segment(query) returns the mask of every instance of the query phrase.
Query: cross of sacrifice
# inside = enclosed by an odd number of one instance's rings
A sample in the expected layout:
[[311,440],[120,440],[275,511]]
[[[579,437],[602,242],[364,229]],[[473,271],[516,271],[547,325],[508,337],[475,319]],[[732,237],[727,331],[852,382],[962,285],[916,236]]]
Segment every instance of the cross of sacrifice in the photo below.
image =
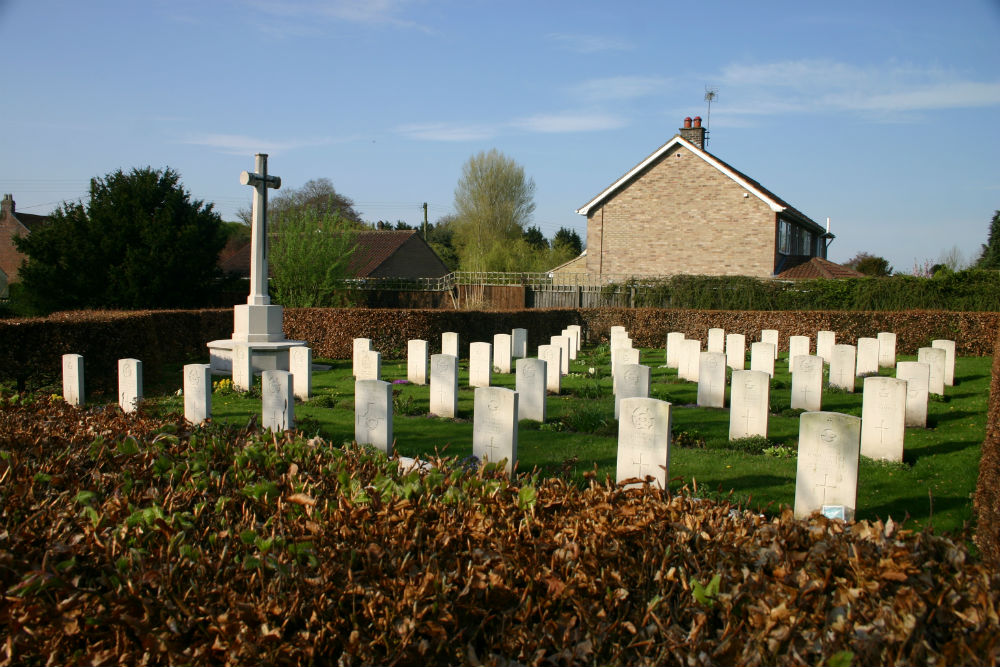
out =
[[252,203],[251,244],[251,268],[250,291],[247,301],[248,305],[270,305],[267,286],[268,273],[267,256],[267,188],[280,189],[281,177],[267,175],[267,154],[258,153],[255,157],[255,173],[243,171],[240,176],[240,184],[254,186],[255,192]]

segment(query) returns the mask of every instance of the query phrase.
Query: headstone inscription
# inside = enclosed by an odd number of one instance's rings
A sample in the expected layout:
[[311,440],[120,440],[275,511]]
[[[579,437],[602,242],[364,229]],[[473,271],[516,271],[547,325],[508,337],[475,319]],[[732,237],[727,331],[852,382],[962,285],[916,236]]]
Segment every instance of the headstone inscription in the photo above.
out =
[[767,342],[755,342],[751,344],[751,356],[750,369],[753,370],[766,372],[769,376],[773,377],[774,373],[774,362],[775,360],[773,343]]
[[540,345],[538,348],[538,358],[546,362],[546,387],[548,393],[559,394],[561,390],[561,373],[560,371],[562,350],[560,346],[552,345]]
[[700,353],[698,389],[697,396],[697,405],[703,407],[724,408],[724,403],[726,380],[726,357],[724,353],[720,352],[705,351]]
[[685,334],[680,332],[671,332],[667,334],[666,343],[666,364],[668,368],[678,369],[681,350],[681,343],[685,338]]
[[937,339],[931,341],[931,347],[938,348],[946,351],[943,382],[945,386],[954,386],[954,377],[956,346],[955,340]]
[[821,357],[828,366],[831,362],[832,358],[833,347],[836,343],[836,336],[835,332],[827,330],[822,330],[817,332],[817,356]]
[[860,377],[878,372],[879,363],[879,343],[876,338],[868,337],[859,337],[857,341],[856,376]]
[[876,337],[879,346],[878,361],[879,368],[891,368],[895,366],[896,362],[896,334],[892,332],[879,332]]
[[835,344],[832,348],[829,375],[829,386],[842,389],[850,393],[854,393],[856,373],[856,350],[853,345],[841,344]]
[[64,354],[62,358],[63,384],[63,398],[68,404],[79,407],[85,403],[84,381],[84,359],[82,355],[76,354]]
[[393,439],[392,385],[388,382],[377,380],[360,380],[355,383],[355,441],[360,445],[371,445],[392,457]]
[[807,336],[796,336],[789,336],[788,372],[793,373],[793,360],[797,356],[810,354],[811,339]]
[[613,392],[616,392],[618,384],[619,376],[621,373],[624,365],[635,364],[640,364],[640,350],[629,347],[627,348],[617,348],[612,351],[612,370]]
[[355,379],[359,379],[359,365],[361,354],[371,350],[371,340],[367,338],[354,338],[353,343],[352,368],[352,373]]
[[793,358],[792,367],[791,408],[809,411],[820,411],[822,403],[823,359],[817,355],[798,355]]
[[725,330],[721,328],[709,328],[707,335],[707,352],[723,353],[725,349]]
[[617,454],[616,481],[620,483],[629,479],[648,480],[657,488],[666,489],[669,477],[671,422],[671,404],[657,399],[641,397],[622,398],[620,406],[619,432]]
[[232,348],[232,356],[231,379],[234,390],[242,392],[250,391],[253,385],[254,380],[253,359],[253,351],[247,343],[239,342],[234,342]]
[[484,463],[497,463],[506,459],[506,472],[510,475],[517,460],[517,440],[518,392],[500,387],[479,387],[475,390],[474,403],[473,446],[473,455]]
[[863,392],[861,442],[861,454],[869,458],[898,462],[902,462],[903,458],[905,427],[905,407],[907,391],[907,381],[889,377],[873,376],[865,378]]
[[289,370],[293,378],[293,393],[295,398],[301,401],[308,401],[311,395],[312,381],[312,349],[305,346],[300,346],[289,349]]
[[650,368],[639,364],[626,363],[619,366],[619,378],[615,394],[615,418],[618,419],[620,414],[620,403],[623,398],[640,397],[648,397],[650,386]]
[[744,334],[727,334],[726,339],[726,356],[727,366],[734,370],[745,370],[746,343]]
[[441,353],[453,356],[457,359],[459,358],[459,334],[455,332],[442,332],[442,342]]
[[419,339],[408,340],[407,351],[407,379],[410,384],[423,385],[427,384],[429,349],[429,345],[428,341]]
[[944,395],[944,381],[946,361],[946,352],[943,348],[923,347],[918,349],[918,362],[925,363],[929,365],[929,379],[928,390],[930,394]]
[[493,371],[497,373],[508,374],[511,372],[512,352],[512,338],[511,334],[500,333],[494,335],[493,342]]
[[432,356],[430,362],[431,367],[430,382],[430,413],[439,417],[452,418],[457,417],[458,367],[458,358],[449,354],[440,354]]
[[356,376],[357,380],[381,380],[381,353],[373,350],[363,350],[358,353],[358,366]]
[[522,359],[527,357],[527,330],[523,328],[514,328],[511,332],[512,359]]
[[926,428],[927,424],[928,392],[930,369],[929,364],[911,361],[902,361],[896,363],[896,378],[907,381],[907,395],[905,409],[905,426]]
[[118,388],[119,406],[124,413],[131,413],[136,411],[143,397],[142,361],[135,359],[128,358],[118,360]]
[[794,513],[795,518],[805,518],[827,506],[843,506],[845,520],[852,521],[856,512],[858,472],[860,453],[861,418],[833,412],[805,412],[800,417],[799,436]]
[[267,370],[262,373],[262,427],[277,432],[294,428],[294,414],[293,381],[292,375],[288,371],[276,370]]
[[765,371],[746,370],[742,371],[733,371],[731,384],[729,440],[757,436],[767,437],[769,400],[770,377]]
[[[552,336],[550,339],[550,344],[559,346],[561,350],[560,367],[560,374],[566,376],[569,372],[570,350],[571,340],[566,336]],[[631,341],[629,341],[629,346],[631,346]]]
[[547,363],[543,360],[535,358],[525,358],[516,360],[515,369],[515,389],[518,395],[518,421],[527,420],[545,422],[546,416],[546,381]]
[[188,364],[183,367],[184,384],[183,389],[185,419],[192,424],[200,424],[211,416],[212,390],[211,364]]
[[469,351],[469,386],[476,387],[486,387],[490,386],[492,374],[492,362],[493,358],[492,349],[492,344],[487,342],[475,342],[470,344]]
[[765,329],[761,331],[761,342],[771,343],[773,346],[773,354],[775,361],[778,357],[779,343],[779,331],[772,329]]

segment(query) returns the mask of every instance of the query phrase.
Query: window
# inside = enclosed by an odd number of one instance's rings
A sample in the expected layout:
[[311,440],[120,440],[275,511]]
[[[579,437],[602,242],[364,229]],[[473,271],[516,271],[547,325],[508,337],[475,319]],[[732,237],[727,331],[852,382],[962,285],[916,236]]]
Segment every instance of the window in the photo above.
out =
[[782,254],[790,254],[790,242],[791,226],[786,220],[779,220],[778,229],[778,252]]

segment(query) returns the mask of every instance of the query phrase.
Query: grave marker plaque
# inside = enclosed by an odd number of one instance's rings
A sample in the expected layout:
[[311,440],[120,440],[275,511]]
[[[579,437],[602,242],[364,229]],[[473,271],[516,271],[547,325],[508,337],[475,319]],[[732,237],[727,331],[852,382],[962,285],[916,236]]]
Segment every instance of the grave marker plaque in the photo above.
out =
[[747,370],[743,371],[733,371],[731,384],[729,440],[755,436],[767,437],[769,400],[770,377],[765,371]]
[[878,361],[879,368],[891,368],[895,366],[896,362],[896,334],[892,332],[879,332],[876,337],[879,346]]
[[671,404],[657,399],[638,397],[622,399],[620,406],[619,432],[617,454],[616,479],[618,483],[634,478],[645,480],[651,477],[650,483],[661,489],[666,489],[669,478],[671,419]]
[[734,370],[745,370],[745,365],[746,348],[745,341],[745,336],[742,334],[728,334],[726,337],[726,358],[728,367]]
[[493,356],[491,343],[483,342],[475,342],[470,344],[469,365],[469,386],[476,387],[486,387],[490,386],[492,374]]
[[896,364],[896,378],[907,381],[907,395],[905,409],[905,426],[926,428],[928,403],[930,367],[925,363],[910,361],[903,361]]
[[540,345],[538,348],[538,358],[546,362],[546,387],[548,392],[554,394],[559,394],[561,390],[561,374],[560,369],[561,363],[562,347],[555,345]]
[[725,330],[721,328],[709,328],[707,336],[707,351],[715,353],[724,353],[725,349]]
[[247,392],[252,388],[254,379],[253,362],[253,355],[252,350],[247,343],[239,342],[233,342],[232,355],[231,379],[234,390],[242,392]]
[[352,373],[356,379],[363,379],[358,376],[359,369],[359,362],[361,353],[366,352],[371,350],[371,340],[367,338],[354,338],[353,343],[352,368]]
[[754,342],[751,346],[751,356],[750,369],[764,372],[773,378],[774,372],[774,363],[775,359],[774,352],[774,345],[769,342]]
[[[570,348],[570,339],[566,336],[552,336],[550,339],[550,344],[559,346],[561,350],[560,365],[560,371],[561,375],[567,375],[569,372]],[[631,345],[631,341],[629,341],[629,348]]]
[[360,380],[355,383],[355,441],[360,445],[371,445],[391,457],[393,452],[393,417],[392,384],[378,380]]
[[620,409],[620,403],[623,398],[642,397],[648,397],[650,386],[650,368],[639,364],[631,363],[626,363],[619,366],[619,377],[615,394],[615,418],[619,419]]
[[527,357],[527,330],[523,328],[513,328],[511,334],[512,358],[515,359],[522,359]]
[[822,330],[817,333],[817,355],[821,357],[828,366],[831,363],[833,350],[833,346],[836,344],[836,335],[834,331]]
[[517,460],[517,440],[518,392],[509,389],[498,387],[480,387],[475,390],[474,402],[473,455],[483,463],[497,463],[506,459],[505,471],[510,475]]
[[854,346],[843,344],[836,344],[832,347],[829,375],[829,386],[841,388],[850,393],[854,393],[856,373],[856,350]]
[[429,345],[428,341],[419,339],[408,340],[407,351],[407,378],[408,382],[418,385],[423,385],[427,384],[428,378],[428,369]]
[[294,397],[302,401],[308,401],[311,395],[312,381],[312,349],[305,346],[290,347],[289,354],[289,370],[293,377],[293,389]]
[[907,381],[889,377],[873,376],[865,378],[863,392],[861,443],[861,454],[869,458],[898,462],[902,462],[903,458],[905,426],[905,407],[907,392]]
[[430,395],[430,413],[439,417],[452,418],[457,417],[458,367],[458,358],[448,354],[440,354],[431,356]]
[[[566,328],[573,340],[574,346],[577,353],[582,349],[582,327],[579,325],[570,325]],[[576,357],[574,354],[574,360]]]
[[356,377],[357,380],[381,380],[381,353],[373,350],[363,350],[358,353]]
[[212,389],[211,364],[188,364],[183,367],[184,384],[183,388],[184,404],[184,415],[186,420],[193,424],[199,424],[211,417]]
[[455,332],[444,332],[442,335],[442,354],[450,355],[459,358],[459,334]]
[[618,385],[619,376],[624,365],[640,363],[640,350],[632,348],[616,348],[612,353],[612,369],[613,391],[614,393]]
[[545,423],[546,415],[546,385],[547,361],[535,358],[517,359],[515,373],[515,388],[518,395],[518,420],[531,420]]
[[879,343],[876,338],[866,337],[859,337],[857,341],[856,374],[859,377],[876,373],[878,372],[879,364]]
[[685,334],[678,332],[671,332],[667,334],[666,345],[666,363],[667,367],[677,369],[679,368],[679,362],[681,351],[681,343],[685,338]]
[[845,520],[852,521],[856,510],[858,472],[860,452],[861,418],[833,412],[807,412],[800,416],[799,438],[794,509],[794,518],[806,518],[814,512],[823,511],[824,506],[844,506]]
[[495,334],[493,340],[493,371],[502,374],[509,374],[511,370],[512,339],[511,334]]
[[789,336],[788,370],[789,374],[793,372],[793,361],[796,356],[805,355],[810,355],[811,339],[807,336]]
[[277,432],[294,428],[293,378],[290,372],[281,370],[267,370],[262,372],[262,427]]
[[683,339],[680,344],[680,349],[678,375],[681,379],[693,382],[698,382],[700,369],[701,341],[693,339]]
[[143,397],[142,361],[128,358],[118,360],[118,389],[119,405],[123,412],[128,413],[135,412]]
[[808,411],[820,411],[822,403],[823,359],[817,355],[797,355],[792,361],[792,383],[790,408],[795,409],[800,409]]
[[68,404],[79,407],[85,403],[84,383],[84,359],[82,355],[76,354],[63,354],[62,359],[63,381],[63,398]]
[[945,360],[943,382],[945,386],[953,386],[954,382],[954,374],[956,346],[955,341],[944,339],[937,339],[932,341],[931,347],[945,350],[946,355]]
[[724,403],[726,380],[726,356],[721,352],[704,351],[700,353],[700,360],[697,399],[697,405],[703,407],[724,408]]
[[779,343],[779,331],[772,329],[765,329],[761,331],[761,342],[770,343],[773,345],[773,357],[776,361],[778,357]]
[[929,393],[933,394],[944,395],[944,380],[946,361],[946,352],[943,348],[924,347],[918,349],[918,362],[925,363],[929,365],[929,383],[928,387]]

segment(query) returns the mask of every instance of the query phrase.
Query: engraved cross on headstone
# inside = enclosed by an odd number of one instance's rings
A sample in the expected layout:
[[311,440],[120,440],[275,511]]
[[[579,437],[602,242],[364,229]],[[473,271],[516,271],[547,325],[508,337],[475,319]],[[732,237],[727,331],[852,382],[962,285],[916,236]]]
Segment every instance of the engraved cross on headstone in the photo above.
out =
[[280,189],[281,177],[267,175],[267,154],[255,154],[255,173],[243,171],[240,176],[240,184],[254,186],[255,192],[252,203],[251,242],[251,266],[250,293],[247,300],[248,305],[270,305],[267,286],[268,273],[267,236],[267,188]]

